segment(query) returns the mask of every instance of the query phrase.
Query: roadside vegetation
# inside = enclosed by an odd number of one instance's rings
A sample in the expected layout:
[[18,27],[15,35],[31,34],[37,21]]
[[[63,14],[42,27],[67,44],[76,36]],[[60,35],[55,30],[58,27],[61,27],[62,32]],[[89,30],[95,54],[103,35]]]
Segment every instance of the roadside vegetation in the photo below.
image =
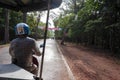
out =
[[[120,1],[118,0],[110,0],[112,1],[106,0],[67,0],[69,1],[63,0],[65,5],[63,8],[60,8],[61,12],[60,16],[56,17],[54,20],[55,26],[57,26],[61,29],[59,31],[55,31],[55,35],[56,39],[62,39],[62,43],[63,45],[65,40],[66,41],[72,42],[77,44],[81,44],[87,46],[92,46],[96,48],[105,49],[110,51],[114,53],[112,54],[117,57],[120,57],[120,36],[119,38],[120,32]],[[13,39],[15,38],[14,27],[17,23],[22,22],[23,22],[23,13],[21,12],[17,12],[9,10],[2,8],[0,8],[0,17],[1,15],[0,22],[0,35],[1,33],[0,40],[0,44],[7,43]],[[43,38],[44,32],[45,31],[40,29],[36,26],[45,26],[45,24],[41,22],[39,22],[35,16],[38,16],[36,12],[32,12],[31,14],[27,14],[27,19],[26,23],[31,26],[30,27],[31,31],[31,35],[30,36],[36,39]],[[50,35],[50,32],[48,32],[48,35]],[[43,14],[39,13],[41,14],[39,17],[41,17],[41,15]]]
[[62,8],[63,11],[59,17],[54,20],[56,26],[59,26],[62,30],[60,31],[56,31],[56,38],[62,38],[66,41],[68,41],[73,42],[77,44],[81,44],[87,46],[93,46],[96,48],[105,49],[110,51],[113,52],[113,56],[118,57],[120,57],[120,21],[120,1],[118,0],[110,0],[112,1],[106,0],[68,0],[70,1],[66,3],[66,8]]
[[[3,44],[8,43],[17,36],[15,36],[14,27],[15,27],[17,23],[23,22],[23,13],[21,12],[16,12],[11,10],[3,9],[5,8],[0,8],[0,17],[1,15],[0,22],[0,35],[1,33],[0,40],[0,44]],[[38,21],[37,18],[38,17],[37,12],[30,12],[32,13],[28,13],[26,19],[27,19],[26,22],[30,27],[31,31],[30,29],[31,33],[30,36],[36,39],[42,38],[44,33],[44,30],[39,29],[37,26],[45,26],[45,23]],[[40,14],[42,15],[41,12]]]

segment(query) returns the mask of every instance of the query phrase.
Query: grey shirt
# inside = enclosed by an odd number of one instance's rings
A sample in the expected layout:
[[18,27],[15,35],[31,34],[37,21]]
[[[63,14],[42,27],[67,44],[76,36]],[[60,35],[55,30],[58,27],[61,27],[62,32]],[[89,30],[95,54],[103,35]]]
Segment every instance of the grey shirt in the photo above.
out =
[[29,70],[32,68],[32,63],[33,65],[32,60],[32,55],[34,54],[38,56],[42,55],[41,54],[35,40],[33,38],[27,37],[25,38],[17,38],[11,41],[10,45],[9,52],[12,57],[12,59],[16,59],[17,61],[17,65],[26,69]]

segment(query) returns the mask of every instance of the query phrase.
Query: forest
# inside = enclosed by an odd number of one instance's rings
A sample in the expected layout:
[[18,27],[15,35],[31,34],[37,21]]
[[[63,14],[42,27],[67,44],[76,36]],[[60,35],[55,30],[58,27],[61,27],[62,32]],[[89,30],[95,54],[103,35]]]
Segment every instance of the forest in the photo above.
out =
[[[68,41],[73,43],[80,44],[87,46],[93,46],[96,48],[104,49],[113,52],[114,56],[119,57],[120,57],[120,36],[119,38],[120,32],[120,0],[63,0],[65,5],[63,8],[60,8],[61,12],[59,16],[54,19],[55,26],[57,26],[62,29],[58,31],[55,31],[55,38],[57,39],[61,39],[64,41]],[[24,14],[21,12],[17,12],[2,8],[0,8],[0,17],[1,15],[0,22],[0,35],[1,33],[0,40],[0,44],[8,43],[13,39],[15,38],[14,28],[17,23],[22,22],[23,22],[24,18]],[[38,15],[34,12],[30,14],[27,14],[27,18],[26,22],[30,27],[31,31],[31,35],[29,36],[36,38],[36,39],[43,38],[44,31],[40,29],[38,29],[37,25],[45,25],[44,23],[40,22],[34,17],[34,16]]]
[[[0,35],[1,33],[0,40],[0,44],[4,44],[9,43],[12,39],[16,38],[14,29],[17,23],[24,22],[26,22],[30,27],[30,37],[32,37],[36,39],[42,38],[44,33],[45,32],[37,27],[37,26],[42,25],[40,26],[45,26],[45,23],[41,22],[40,23],[40,18],[42,14],[40,11],[38,16],[37,13],[39,12],[34,12],[26,13],[24,16],[24,13],[20,12],[18,12],[10,10],[4,8],[0,8],[0,17],[1,15],[0,22]],[[25,17],[26,14],[26,19]],[[38,19],[39,16],[39,21]]]
[[66,41],[73,42],[77,44],[81,44],[87,46],[94,46],[94,48],[99,48],[104,50],[108,50],[113,53],[114,56],[119,57],[120,57],[120,36],[119,38],[120,32],[120,0],[69,0],[68,4],[67,2],[66,5],[67,9],[64,8],[60,9],[64,11],[63,12],[58,18],[54,20],[56,26],[58,26],[63,30],[59,31],[56,31],[56,38],[61,39],[63,36],[64,41]]

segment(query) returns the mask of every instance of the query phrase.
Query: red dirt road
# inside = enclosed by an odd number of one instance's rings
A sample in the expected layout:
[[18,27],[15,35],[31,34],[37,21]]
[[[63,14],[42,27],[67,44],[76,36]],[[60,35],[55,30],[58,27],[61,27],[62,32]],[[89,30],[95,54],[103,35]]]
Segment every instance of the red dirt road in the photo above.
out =
[[60,45],[61,50],[67,62],[70,67],[71,71],[72,69],[73,75],[74,75],[76,80],[120,80],[120,64],[116,64],[116,63],[113,58],[112,59],[109,55],[105,55],[106,53],[99,50],[98,50],[87,48],[81,46],[77,46],[72,44],[67,44],[65,45]]

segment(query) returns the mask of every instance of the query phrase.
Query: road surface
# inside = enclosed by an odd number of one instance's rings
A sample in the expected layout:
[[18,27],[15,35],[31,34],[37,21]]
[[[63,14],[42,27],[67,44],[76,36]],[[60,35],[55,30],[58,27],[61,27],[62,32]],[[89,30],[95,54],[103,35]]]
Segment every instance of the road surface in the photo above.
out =
[[[49,39],[45,42],[47,42],[46,44],[45,55],[44,59],[43,72],[43,76],[42,76],[44,80],[74,80],[74,77],[73,79],[72,74],[70,70],[65,62],[65,61],[62,55],[57,47],[58,47],[55,40]],[[8,51],[9,47],[2,47],[4,48],[0,48],[0,64],[7,64],[11,63],[10,57],[11,58],[9,54],[8,55]],[[42,41],[38,41],[37,44],[38,42],[38,46],[44,42]],[[39,57],[39,60],[41,60],[41,57]],[[42,47],[40,50],[42,51]]]

